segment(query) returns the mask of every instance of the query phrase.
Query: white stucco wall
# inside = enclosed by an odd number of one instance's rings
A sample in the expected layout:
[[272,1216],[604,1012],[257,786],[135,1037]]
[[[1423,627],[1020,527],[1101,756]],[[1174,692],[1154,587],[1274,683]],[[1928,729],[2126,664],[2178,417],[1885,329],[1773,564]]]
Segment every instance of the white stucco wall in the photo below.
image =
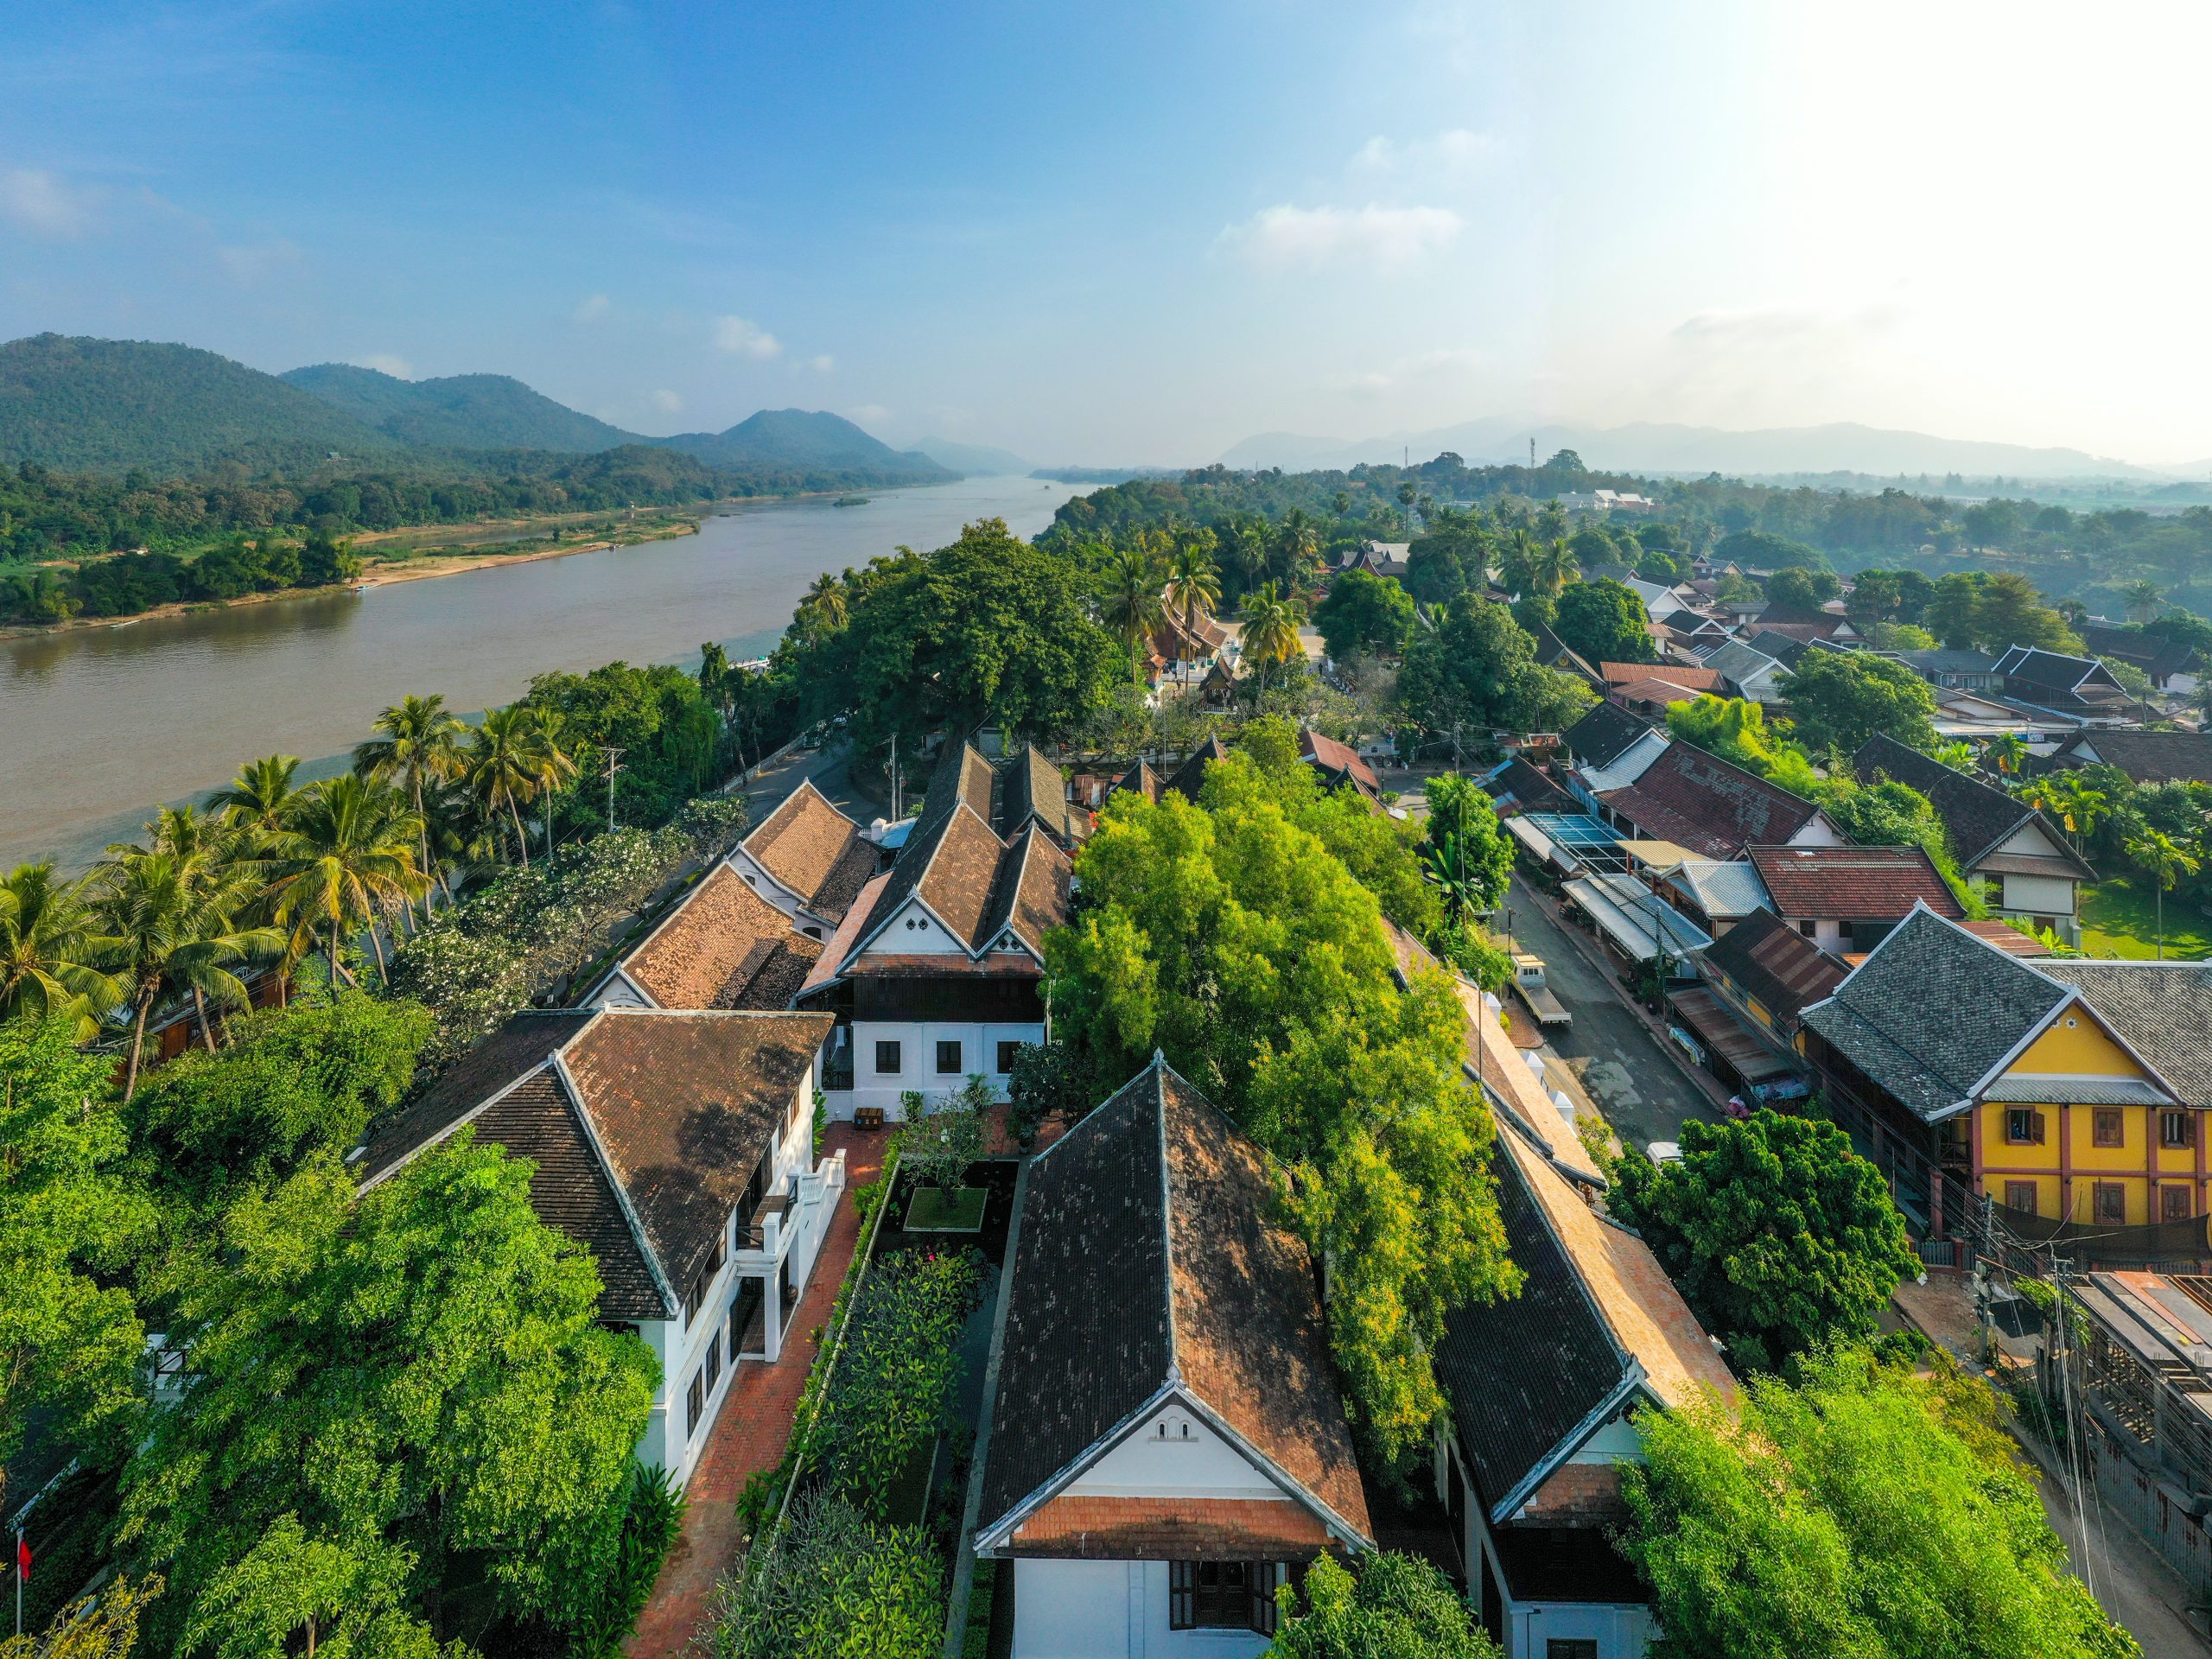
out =
[[650,1008],[655,1005],[621,972],[618,969],[607,978],[590,998],[588,1006],[598,1007],[625,1007]]
[[1071,1495],[1267,1499],[1281,1498],[1282,1491],[1239,1451],[1217,1435],[1203,1421],[1173,1402],[1160,1407],[1137,1433],[1124,1440],[1098,1459],[1066,1489]]
[[1165,1561],[1097,1562],[1025,1559],[1014,1561],[1015,1618],[1013,1650],[1015,1659],[1253,1659],[1266,1650],[1269,1639],[1250,1630],[1173,1630],[1169,1628],[1168,1565]]
[[1575,1603],[1516,1603],[1510,1607],[1506,1624],[1506,1659],[1546,1659],[1548,1641],[1581,1639],[1598,1642],[1597,1659],[1643,1659],[1655,1627],[1648,1607]]
[[968,956],[967,947],[943,927],[918,900],[910,899],[883,925],[861,954],[861,961],[880,955],[952,954]]
[[[947,1093],[963,1086],[970,1072],[982,1071],[1003,1098],[1006,1075],[998,1070],[997,1046],[1001,1042],[1041,1044],[1045,1035],[1042,1023],[855,1020],[851,1027],[854,1047],[854,1088],[830,1097],[832,1116],[849,1120],[854,1109],[865,1106],[880,1107],[893,1121],[900,1117],[900,1095],[910,1089],[931,1096]],[[937,1045],[941,1039],[962,1044],[962,1068],[957,1073],[945,1074],[937,1071]],[[876,1071],[876,1045],[880,1040],[899,1043],[900,1070],[893,1075]]]

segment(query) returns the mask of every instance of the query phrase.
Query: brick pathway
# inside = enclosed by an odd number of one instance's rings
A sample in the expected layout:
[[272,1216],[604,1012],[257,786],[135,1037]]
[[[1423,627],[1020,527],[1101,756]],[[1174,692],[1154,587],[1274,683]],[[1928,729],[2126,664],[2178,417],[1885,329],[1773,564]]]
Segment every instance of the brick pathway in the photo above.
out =
[[[737,1560],[743,1546],[734,1505],[752,1474],[779,1464],[787,1446],[798,1400],[859,1239],[859,1219],[848,1198],[839,1203],[780,1358],[775,1364],[741,1363],[691,1478],[683,1525],[626,1651],[633,1659],[669,1659],[685,1651],[704,1626],[715,1586]],[[849,1186],[872,1179],[880,1166],[887,1135],[835,1123],[828,1130],[824,1153],[847,1152]]]

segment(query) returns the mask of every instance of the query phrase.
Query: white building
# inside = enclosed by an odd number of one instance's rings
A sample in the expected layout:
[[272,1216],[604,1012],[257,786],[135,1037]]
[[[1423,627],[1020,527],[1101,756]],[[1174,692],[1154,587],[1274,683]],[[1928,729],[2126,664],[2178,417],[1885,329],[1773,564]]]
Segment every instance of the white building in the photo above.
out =
[[533,1162],[531,1198],[543,1220],[593,1250],[602,1281],[601,1322],[634,1329],[660,1361],[661,1373],[639,1458],[685,1484],[741,1363],[783,1363],[783,1344],[846,1181],[842,1153],[818,1161],[810,1154],[815,1058],[831,1024],[827,1015],[755,1012],[672,1012],[610,1008],[521,1014],[464,1058],[355,1154],[352,1167],[365,1191],[462,1129]]
[[797,1006],[834,1013],[838,1020],[825,1060],[826,1096],[831,1116],[844,1121],[864,1112],[893,1122],[903,1116],[903,1096],[950,1093],[979,1073],[1001,1095],[1020,1047],[1046,1040],[1043,933],[1067,918],[1076,817],[1067,806],[1062,776],[1031,747],[995,767],[970,743],[951,747],[931,779],[922,815],[909,832],[890,871],[863,890],[799,992]]
[[1276,1219],[1274,1183],[1259,1148],[1157,1057],[1154,1065],[1034,1159],[1028,1171],[995,1396],[988,1425],[976,1551],[1002,1559],[998,1594],[1012,1596],[1015,1659],[1248,1658],[1264,1651],[1276,1626],[1275,1588],[1325,1551],[1343,1556],[1371,1547],[1370,1527],[1306,1251]]

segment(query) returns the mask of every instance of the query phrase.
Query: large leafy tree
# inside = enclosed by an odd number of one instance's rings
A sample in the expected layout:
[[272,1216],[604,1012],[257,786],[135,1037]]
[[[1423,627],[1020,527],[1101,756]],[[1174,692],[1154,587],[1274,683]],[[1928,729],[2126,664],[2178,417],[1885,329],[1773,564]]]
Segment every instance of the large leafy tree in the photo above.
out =
[[1357,569],[1334,578],[1327,595],[1315,609],[1313,619],[1332,658],[1340,661],[1360,652],[1394,657],[1402,649],[1414,625],[1414,602],[1397,582]]
[[27,1414],[37,1408],[51,1414],[54,1431],[76,1442],[109,1436],[134,1416],[141,1399],[135,1378],[144,1337],[133,1300],[116,1281],[150,1215],[143,1199],[122,1177],[126,1135],[107,1094],[112,1059],[75,1052],[70,1019],[0,1020],[0,1470],[22,1446]]
[[[596,1323],[599,1279],[588,1252],[543,1224],[530,1205],[530,1165],[470,1142],[467,1131],[360,1197],[337,1157],[321,1156],[269,1195],[248,1194],[219,1230],[224,1269],[183,1278],[169,1337],[185,1358],[182,1393],[125,1468],[118,1541],[130,1560],[166,1574],[171,1589],[156,1612],[168,1634],[221,1618],[228,1604],[257,1622],[281,1617],[263,1597],[241,1597],[246,1563],[329,1545],[345,1554],[324,1560],[332,1585],[389,1577],[391,1605],[421,1618],[441,1641],[461,1622],[524,1616],[562,1603],[565,1567],[622,1521],[631,1456],[649,1414],[656,1363],[642,1342]],[[304,1622],[321,1605],[310,1595],[290,1607]]]
[[1501,830],[1492,802],[1471,779],[1457,774],[1445,774],[1431,779],[1425,788],[1428,809],[1425,830],[1426,851],[1431,873],[1443,890],[1446,905],[1459,920],[1470,910],[1487,912],[1496,907],[1505,893],[1513,864],[1513,846]]
[[2059,652],[2076,652],[2082,649],[2081,642],[2057,610],[2048,605],[2029,579],[2015,572],[2002,572],[1983,577],[1974,601],[1972,619],[1974,641],[1986,650],[2000,652],[2014,645],[2026,645]]
[[1326,1554],[1317,1559],[1306,1575],[1302,1594],[1294,1592],[1276,1637],[1267,1652],[1268,1659],[1493,1659],[1499,1650],[1477,1623],[1467,1603],[1437,1568],[1425,1559],[1389,1551],[1367,1553],[1349,1570]]
[[1648,613],[1635,592],[1618,582],[1603,579],[1570,584],[1558,594],[1552,626],[1561,640],[1593,665],[1603,661],[1649,662],[1656,660],[1656,650],[1649,632]]
[[1847,1135],[1834,1124],[1762,1110],[1742,1122],[1685,1122],[1679,1160],[1657,1169],[1634,1152],[1618,1161],[1611,1207],[1643,1234],[1739,1375],[1768,1370],[1829,1341],[1870,1337],[1897,1281],[1920,1268],[1878,1170],[1853,1151]]
[[1655,1659],[1777,1659],[1781,1656],[1850,1656],[1852,1659],[2033,1659],[2060,1653],[2091,1659],[2141,1659],[2139,1645],[2105,1616],[2082,1583],[2065,1572],[2065,1555],[2031,1484],[1986,1427],[1987,1410],[1961,1406],[1954,1391],[1987,1389],[1974,1379],[1924,1381],[1848,1350],[1807,1361],[1797,1389],[1770,1376],[1752,1382],[1736,1414],[1716,1403],[1638,1419],[1644,1459],[1620,1465],[1633,1521],[1623,1544],[1649,1585],[1662,1636],[1650,1649]]
[[1925,749],[1936,746],[1936,703],[1930,685],[1903,664],[1863,652],[1847,652],[1813,650],[1803,654],[1796,670],[1781,679],[1799,741],[1817,753],[1833,748],[1852,754],[1876,733],[1885,733],[1910,746]]
[[123,1001],[124,988],[96,965],[103,944],[92,908],[85,900],[84,884],[57,881],[51,862],[19,865],[0,881],[0,1020],[17,1016],[69,1018],[79,1041],[97,1035],[99,1019]]
[[[1470,593],[1450,604],[1433,629],[1422,630],[1408,648],[1397,694],[1408,719],[1426,731],[1447,733],[1458,727],[1471,740],[1478,740],[1494,729],[1521,731],[1555,729],[1571,721],[1590,700],[1579,681],[1536,663],[1533,639],[1506,607]],[[1590,584],[1577,583],[1567,589],[1569,596]]]

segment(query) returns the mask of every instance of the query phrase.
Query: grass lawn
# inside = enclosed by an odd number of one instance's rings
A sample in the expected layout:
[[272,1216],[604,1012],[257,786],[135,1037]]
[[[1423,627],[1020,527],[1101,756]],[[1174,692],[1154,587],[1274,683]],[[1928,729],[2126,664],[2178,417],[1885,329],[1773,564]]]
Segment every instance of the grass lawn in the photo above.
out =
[[[2139,889],[2133,878],[2114,878],[2082,889],[2081,899],[2082,943],[2089,953],[2150,960],[2157,955],[2158,930],[2155,895],[2146,884]],[[2196,906],[2170,893],[2165,899],[2165,957],[2169,961],[2212,958],[2212,921]]]
[[949,1194],[932,1185],[918,1186],[911,1201],[904,1225],[906,1231],[976,1232],[982,1229],[989,1189],[982,1187],[959,1187]]

